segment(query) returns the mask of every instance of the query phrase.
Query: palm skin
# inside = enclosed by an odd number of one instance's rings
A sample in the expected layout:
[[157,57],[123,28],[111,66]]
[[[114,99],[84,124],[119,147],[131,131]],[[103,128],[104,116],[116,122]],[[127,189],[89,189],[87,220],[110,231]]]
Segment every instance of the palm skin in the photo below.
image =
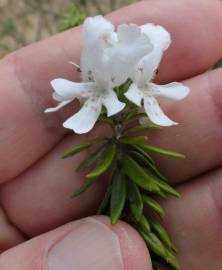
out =
[[[185,161],[179,161],[157,158],[163,172],[183,195],[180,199],[173,199],[163,203],[166,213],[165,223],[178,249],[178,256],[184,270],[219,270],[222,264],[222,238],[221,234],[222,184],[221,154],[222,124],[221,118],[222,106],[222,69],[208,71],[222,55],[222,22],[222,3],[216,0],[184,0],[178,1],[150,0],[143,1],[115,12],[108,17],[115,23],[135,23],[140,24],[151,22],[163,25],[172,35],[173,43],[163,60],[157,80],[161,83],[176,81],[182,81],[191,88],[192,92],[188,98],[175,104],[164,104],[165,112],[181,125],[153,132],[149,136],[153,144],[175,151],[185,153],[187,157]],[[44,109],[50,106],[52,90],[48,82],[58,76],[73,80],[80,76],[67,63],[71,60],[78,63],[81,49],[81,28],[76,28],[25,48],[6,57],[0,64],[1,91],[0,110],[0,151],[1,155],[0,174],[0,198],[2,209],[0,220],[0,249],[5,252],[0,257],[0,269],[26,269],[22,263],[15,266],[15,256],[21,252],[23,244],[11,250],[12,247],[24,242],[31,237],[38,236],[47,241],[47,236],[40,235],[72,221],[93,214],[104,193],[105,184],[101,181],[79,198],[74,201],[70,199],[70,193],[79,187],[84,179],[84,175],[75,173],[73,169],[79,160],[79,156],[70,160],[60,161],[61,154],[72,146],[85,140],[84,136],[79,136],[68,133],[62,126],[62,121],[73,112],[73,105],[56,114],[48,116],[43,113]],[[139,237],[125,223],[119,223],[119,227],[126,227],[130,235],[135,241],[135,249],[134,258],[124,255],[126,269],[151,269],[148,252]],[[105,130],[99,125],[89,136],[96,136]],[[102,217],[102,222],[108,224],[106,219]]]

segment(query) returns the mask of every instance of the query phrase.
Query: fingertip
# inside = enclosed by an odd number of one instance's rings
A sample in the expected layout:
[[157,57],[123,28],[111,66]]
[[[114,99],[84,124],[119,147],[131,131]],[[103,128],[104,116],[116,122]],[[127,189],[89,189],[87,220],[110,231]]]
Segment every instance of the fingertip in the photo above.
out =
[[72,269],[85,270],[151,270],[151,263],[147,248],[135,230],[125,223],[121,222],[114,226],[111,225],[108,217],[99,216],[86,218],[67,224],[53,231],[37,237],[3,253],[0,257],[0,269],[9,270],[38,270],[42,269],[46,270],[70,270]]
[[123,259],[124,267],[125,270],[152,270],[152,266],[149,252],[143,240],[133,227],[132,227],[128,224],[122,221],[120,221],[114,226],[110,224],[110,221],[108,217],[102,216],[97,216],[96,219],[103,223],[111,229],[118,237],[120,244]]

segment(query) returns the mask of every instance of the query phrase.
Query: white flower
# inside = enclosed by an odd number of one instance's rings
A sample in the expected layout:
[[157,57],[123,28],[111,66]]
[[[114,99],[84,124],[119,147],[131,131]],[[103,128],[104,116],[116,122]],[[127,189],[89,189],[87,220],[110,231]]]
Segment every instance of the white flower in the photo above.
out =
[[96,82],[77,83],[73,82],[63,79],[54,79],[51,83],[55,91],[54,96],[56,100],[60,101],[59,105],[55,108],[51,108],[46,110],[46,112],[52,112],[56,111],[60,109],[64,106],[71,102],[76,98],[84,101],[83,105],[79,112],[78,112],[64,122],[63,125],[66,128],[71,129],[80,134],[85,133],[91,130],[96,122],[101,112],[102,106],[103,105],[106,107],[108,116],[111,116],[121,111],[125,106],[125,104],[119,101],[116,94],[112,88],[107,88],[107,85],[103,85],[101,81],[97,78]]
[[53,112],[60,109],[77,98],[84,104],[78,112],[63,123],[63,126],[80,134],[85,133],[91,130],[95,124],[101,112],[102,106],[106,107],[108,117],[114,115],[123,110],[125,104],[119,101],[117,96],[113,88],[122,84],[131,76],[134,68],[141,58],[150,52],[153,48],[147,35],[143,33],[139,27],[135,25],[120,25],[115,34],[113,25],[101,16],[86,19],[83,28],[84,43],[81,59],[81,69],[83,82],[79,83],[72,82],[61,78],[53,80],[51,83],[55,91],[53,95],[54,99],[60,102],[57,107],[48,109],[45,112]]
[[156,98],[154,97],[163,97],[172,100],[180,100],[186,97],[190,91],[190,89],[182,84],[175,82],[164,85],[158,85],[152,82],[162,58],[164,52],[169,46],[171,42],[170,34],[166,31],[163,27],[151,24],[148,24],[141,26],[142,32],[148,35],[154,47],[153,51],[149,54],[142,58],[142,59],[137,66],[135,71],[132,77],[133,83],[125,94],[128,100],[140,107],[143,99],[144,109],[151,122],[161,126],[169,126],[177,124],[166,116],[160,107]]
[[148,36],[142,32],[142,29],[136,25],[132,24],[128,25],[124,24],[117,26],[117,32],[114,31],[114,26],[103,17],[101,16],[98,16],[86,19],[83,30],[84,42],[84,48],[81,57],[82,81],[91,81],[96,79],[93,76],[94,73],[99,71],[106,75],[106,78],[115,86],[121,85],[123,83],[131,76],[139,60],[151,51],[153,47]]

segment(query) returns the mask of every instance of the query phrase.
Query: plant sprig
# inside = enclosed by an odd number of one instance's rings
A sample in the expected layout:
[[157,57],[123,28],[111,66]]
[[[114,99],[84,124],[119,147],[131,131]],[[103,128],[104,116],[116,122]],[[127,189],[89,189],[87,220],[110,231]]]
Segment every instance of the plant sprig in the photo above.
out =
[[[113,130],[113,137],[98,137],[76,146],[64,154],[63,158],[71,157],[83,151],[90,151],[80,163],[76,169],[78,171],[84,171],[86,174],[86,179],[81,188],[73,193],[73,197],[78,196],[87,190],[102,176],[108,171],[110,172],[110,180],[105,195],[96,214],[110,215],[110,220],[113,225],[117,223],[119,219],[124,220],[133,226],[139,233],[144,240],[150,250],[153,263],[153,268],[156,270],[164,269],[175,270],[180,270],[181,268],[175,256],[176,249],[164,227],[160,223],[159,219],[164,218],[165,213],[158,198],[165,198],[169,196],[179,197],[179,193],[172,187],[168,183],[166,177],[161,174],[156,165],[151,155],[154,152],[158,154],[173,158],[183,158],[184,156],[178,153],[155,147],[147,143],[149,141],[147,136],[125,136],[128,131],[151,130],[158,128],[152,125],[147,125],[144,129],[142,128],[137,130],[137,126],[127,128],[131,121],[134,121],[144,115],[134,111],[132,114],[129,109],[125,114],[125,124],[117,119],[110,119],[109,123]],[[116,136],[115,125],[121,125],[120,130],[122,136]],[[146,213],[146,208],[150,210],[151,216]]]
[[[158,101],[160,97],[176,101],[182,100],[190,93],[190,89],[181,83],[173,82],[163,85],[158,85],[154,80],[164,52],[171,45],[171,35],[164,27],[150,23],[141,26],[133,24],[121,24],[117,28],[102,15],[84,19],[83,28],[83,47],[80,64],[72,63],[81,74],[81,82],[74,82],[60,77],[52,80],[51,84],[54,90],[52,97],[57,102],[57,106],[45,109],[46,113],[56,112],[75,100],[79,101],[80,109],[63,123],[64,127],[73,131],[77,134],[85,134],[92,130],[98,121],[105,123],[113,133],[107,137],[98,137],[76,146],[64,154],[62,158],[68,158],[84,151],[88,152],[76,169],[85,174],[86,178],[81,188],[73,193],[73,197],[78,196],[87,190],[101,177],[108,178],[107,190],[97,213],[110,216],[111,224],[115,225],[119,219],[125,220],[137,230],[146,243],[151,253],[154,269],[160,269],[164,266],[169,269],[177,270],[181,269],[175,255],[176,250],[160,221],[165,215],[159,199],[165,199],[169,196],[180,197],[179,193],[169,184],[166,178],[159,170],[153,157],[152,153],[172,158],[183,159],[184,155],[155,146],[150,143],[148,133],[154,130],[158,131],[161,127],[172,126],[177,124],[164,113]],[[83,19],[83,15],[78,16],[75,4],[70,14],[66,14],[67,24],[72,18],[72,24],[76,24]],[[150,212],[145,212],[147,207]]]

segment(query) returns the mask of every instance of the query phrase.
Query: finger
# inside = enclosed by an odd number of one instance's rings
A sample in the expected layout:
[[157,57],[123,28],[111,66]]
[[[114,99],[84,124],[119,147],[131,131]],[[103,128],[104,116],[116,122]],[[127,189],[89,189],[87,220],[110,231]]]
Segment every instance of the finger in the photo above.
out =
[[[3,205],[11,220],[23,231],[28,234],[37,234],[53,228],[72,220],[94,212],[102,198],[105,187],[105,183],[103,179],[85,194],[74,200],[70,198],[71,191],[78,189],[85,179],[84,174],[75,173],[74,169],[80,161],[88,153],[84,153],[68,160],[60,160],[61,154],[74,145],[84,142],[85,138],[82,135],[74,139],[72,134],[64,140],[40,162],[29,170],[12,181],[3,185],[0,191],[0,198]],[[175,183],[179,183],[218,166],[222,161],[221,151],[222,149],[221,142],[222,138],[221,117],[222,103],[220,104],[222,97],[221,87],[222,81],[222,68],[186,81],[192,89],[191,95],[185,100],[174,104],[170,107],[169,114],[181,124],[176,127],[163,129],[149,134],[150,141],[155,145],[178,151],[186,154],[186,159],[182,160],[178,160],[167,158],[157,159],[157,163],[170,180]]]
[[151,264],[146,246],[143,241],[134,230],[125,223],[121,222],[114,227],[110,226],[108,220],[104,217],[98,218],[89,218],[77,221],[69,224],[56,230],[31,240],[4,253],[0,257],[0,269],[9,270],[69,270],[73,269],[84,270],[125,270],[151,270]]
[[[77,74],[67,63],[71,60],[78,62],[81,48],[81,31],[79,27],[23,49],[13,54],[2,61],[0,66],[1,96],[0,106],[1,138],[0,152],[4,159],[0,166],[0,181],[3,182],[13,178],[30,166],[53,147],[63,136],[66,131],[61,126],[62,119],[67,118],[68,111],[48,116],[44,115],[43,110],[51,105],[51,88],[48,82],[57,76],[77,80]],[[160,80],[164,81],[181,79],[202,72],[210,67],[221,56],[222,38],[219,34],[222,28],[220,21],[222,11],[220,2],[208,0],[189,1],[185,0],[179,1],[174,0],[167,3],[163,0],[143,1],[110,15],[110,19],[118,23],[123,22],[132,22],[140,24],[151,21],[164,25],[172,33],[173,45],[169,51],[161,69]]]
[[169,179],[173,183],[180,183],[219,166],[222,162],[221,152],[222,148],[221,142],[222,138],[222,123],[221,119],[222,107],[222,94],[221,90],[222,78],[222,68],[214,71],[209,72],[186,81],[185,82],[191,89],[191,93],[188,98],[181,102],[171,104],[165,107],[168,114],[180,124],[176,127],[168,128],[153,133],[150,137],[150,143],[162,147],[184,153],[186,157],[184,160],[178,160],[156,156],[157,164],[160,164],[160,169]]
[[[86,192],[76,198],[71,198],[71,194],[80,187],[85,180],[85,173],[78,173],[74,171],[77,163],[84,156],[81,154],[72,159],[63,160],[60,158],[64,148],[68,149],[73,146],[73,136],[71,133],[70,139],[61,143],[43,159],[20,177],[8,182],[1,186],[0,191],[0,200],[9,218],[21,231],[30,236],[37,235],[53,229],[66,223],[80,218],[94,214],[104,194],[107,182],[102,179],[98,181]],[[78,136],[74,142],[78,144],[84,142],[82,136]]]
[[26,237],[14,226],[10,222],[6,216],[3,210],[0,207],[0,254],[4,251],[26,240]]
[[222,237],[221,233],[222,207],[222,196],[221,198],[222,186],[221,182],[222,174],[222,170],[221,168],[216,171],[212,172],[193,181],[182,185],[179,189],[182,195],[181,199],[174,200],[170,200],[165,204],[166,214],[165,224],[167,227],[179,251],[178,256],[182,264],[184,270],[193,269],[191,270],[216,269],[220,269],[222,264],[222,259],[221,255],[222,251]]

